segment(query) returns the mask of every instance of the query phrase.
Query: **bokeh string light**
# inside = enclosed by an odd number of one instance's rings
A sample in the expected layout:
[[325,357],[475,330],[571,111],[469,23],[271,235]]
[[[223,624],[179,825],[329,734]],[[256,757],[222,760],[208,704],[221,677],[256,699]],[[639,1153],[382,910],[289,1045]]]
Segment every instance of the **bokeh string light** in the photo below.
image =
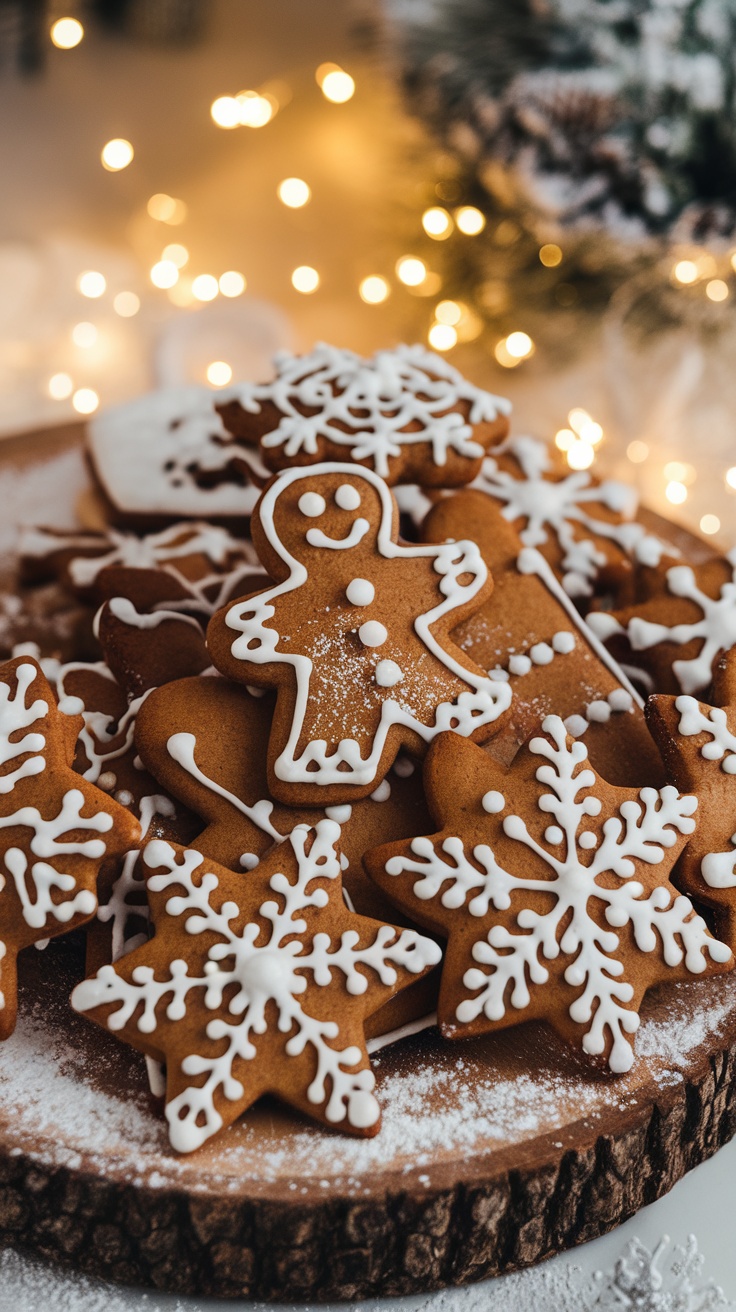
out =
[[354,78],[337,64],[329,62],[320,65],[316,71],[315,78],[326,100],[336,104],[344,104],[353,97],[356,87]]
[[61,17],[52,23],[50,31],[50,38],[54,46],[62,50],[70,50],[77,47],[84,38],[84,28],[82,23],[74,17]]
[[110,172],[117,172],[129,167],[134,157],[134,149],[131,143],[125,138],[114,138],[107,142],[101,152],[101,161],[105,169]]

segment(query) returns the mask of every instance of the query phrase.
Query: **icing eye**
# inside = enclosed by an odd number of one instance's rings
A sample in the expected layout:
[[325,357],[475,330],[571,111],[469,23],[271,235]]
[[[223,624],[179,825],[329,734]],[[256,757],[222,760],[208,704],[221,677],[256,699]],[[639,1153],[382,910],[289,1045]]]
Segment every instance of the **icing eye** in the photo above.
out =
[[358,509],[361,503],[361,498],[359,493],[356,488],[349,484],[344,484],[339,486],[335,493],[335,501],[339,508],[348,511],[352,511]]
[[324,498],[320,494],[312,492],[306,492],[299,498],[298,507],[302,514],[310,518],[315,518],[323,514],[326,509],[326,503]]
[[346,596],[349,603],[355,606],[366,606],[371,604],[375,596],[375,589],[373,584],[369,580],[361,578],[354,578],[348,585],[346,591]]

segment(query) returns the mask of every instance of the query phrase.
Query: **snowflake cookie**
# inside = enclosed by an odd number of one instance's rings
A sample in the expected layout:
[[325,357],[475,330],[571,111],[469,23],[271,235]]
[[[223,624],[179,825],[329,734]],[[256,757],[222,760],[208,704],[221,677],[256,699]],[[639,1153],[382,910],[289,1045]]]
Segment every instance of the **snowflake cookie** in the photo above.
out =
[[719,934],[732,948],[736,948],[736,653],[732,652],[716,670],[713,693],[714,705],[707,705],[686,694],[675,697],[654,696],[647,703],[647,718],[664,760],[671,782],[680,789],[695,792],[699,800],[698,825],[678,864],[675,882],[689,895],[713,909]]
[[416,933],[353,914],[342,901],[337,823],[324,819],[315,828],[299,825],[244,878],[191,851],[157,840],[147,845],[148,891],[156,932],[152,941],[78,985],[72,996],[73,1006],[150,1056],[166,1061],[166,1113],[172,1145],[181,1152],[193,1151],[269,1091],[318,1121],[363,1135],[377,1133],[380,1114],[366,1048],[364,1022],[389,997],[435,965],[442,955],[437,943]]
[[290,469],[271,481],[253,515],[253,542],[275,586],[223,609],[209,622],[208,643],[215,666],[235,681],[279,690],[269,745],[269,792],[292,806],[347,804],[377,789],[401,748],[423,755],[428,742],[444,729],[483,740],[497,730],[499,716],[510,705],[511,691],[469,660],[450,638],[451,631],[477,609],[490,594],[493,584],[476,544],[469,542],[409,545],[397,542],[397,507],[385,482],[372,472],[347,465],[322,465],[310,470]]
[[611,783],[625,785],[665,782],[661,760],[647,728],[640,698],[611,656],[592,634],[538,549],[521,546],[517,532],[498,508],[477,490],[467,489],[439,501],[427,517],[421,536],[435,542],[466,535],[476,542],[494,578],[494,594],[472,616],[452,632],[455,643],[476,663],[510,686],[512,693],[511,708],[492,746],[495,758],[508,763],[549,713],[560,714],[571,737],[584,737],[592,766]]
[[178,523],[158,532],[140,535],[110,527],[101,532],[26,528],[21,534],[19,548],[23,576],[31,582],[59,577],[80,597],[99,603],[113,596],[125,596],[143,609],[149,595],[151,610],[167,606],[207,618],[228,600],[265,584],[251,541],[235,537],[221,525],[195,521]]
[[723,557],[714,557],[699,565],[693,566],[665,561],[658,567],[642,571],[643,599],[624,610],[594,613],[588,617],[594,632],[620,659],[640,661],[653,678],[656,692],[691,695],[708,690],[717,661],[736,644],[736,552],[736,548]]
[[425,785],[432,810],[443,829],[437,834],[379,848],[364,859],[369,874],[411,917],[448,937],[438,1013],[442,1033],[457,1039],[533,1020],[546,1020],[566,1039],[619,1073],[631,1068],[641,1000],[649,987],[664,980],[683,980],[732,968],[731,949],[710,935],[688,898],[678,893],[668,876],[695,824],[696,797],[679,795],[674,787],[627,789],[609,786],[589,768],[585,743],[568,738],[562,720],[551,715],[507,771],[475,745],[446,734],[432,746],[425,768]]
[[379,351],[368,361],[352,352],[320,343],[307,355],[297,356],[284,352],[275,357],[276,378],[263,385],[241,384],[236,390],[237,400],[219,407],[228,429],[242,439],[260,440],[263,460],[273,470],[332,461],[352,461],[370,468],[391,483],[403,482],[435,487],[463,485],[477,476],[485,450],[507,434],[510,403],[471,384],[444,359],[417,345]]
[[267,475],[254,444],[235,440],[223,424],[215,400],[222,402],[223,395],[203,386],[163,389],[102,412],[91,421],[86,434],[92,467],[112,514],[118,522],[145,526],[182,518],[228,520],[249,515]]
[[526,435],[509,439],[485,460],[473,486],[498,503],[504,517],[517,528],[523,545],[539,548],[570,596],[581,600],[603,590],[612,590],[619,598],[631,592],[635,564],[657,564],[664,553],[663,544],[634,520],[638,500],[632,487],[612,480],[600,481],[588,471],[570,471],[546,442]]
[[0,1038],[7,1038],[14,1028],[17,1008],[16,958],[20,949],[65,932],[90,919],[97,909],[96,882],[101,863],[139,841],[140,825],[132,815],[86,779],[73,772],[71,765],[75,742],[82,725],[75,699],[63,699],[59,707],[49,684],[37,663],[25,655],[0,666],[0,823],[3,872],[0,876]]

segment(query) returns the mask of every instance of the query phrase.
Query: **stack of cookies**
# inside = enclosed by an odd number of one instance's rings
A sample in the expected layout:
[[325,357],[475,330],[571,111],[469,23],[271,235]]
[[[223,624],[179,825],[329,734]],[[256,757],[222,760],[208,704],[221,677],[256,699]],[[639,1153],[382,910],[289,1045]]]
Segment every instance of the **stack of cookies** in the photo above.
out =
[[[199,388],[160,393],[99,417],[87,433],[96,511],[78,532],[30,526],[20,541],[22,589],[60,588],[82,608],[88,630],[71,652],[18,643],[0,670],[0,1038],[12,1033],[16,1010],[18,951],[85,926],[87,971],[70,1005],[144,1054],[176,1150],[192,1152],[271,1092],[308,1117],[353,1134],[374,1135],[381,1117],[368,1051],[435,1024],[448,1043],[541,1019],[613,1078],[635,1062],[640,1003],[650,986],[732,970],[736,926],[736,556],[691,564],[640,520],[631,488],[568,469],[555,449],[537,438],[509,435],[509,403],[471,384],[444,360],[414,346],[379,352],[370,360],[321,344],[306,356],[277,356],[273,381],[214,394]],[[47,990],[56,990],[53,954],[48,954]]]

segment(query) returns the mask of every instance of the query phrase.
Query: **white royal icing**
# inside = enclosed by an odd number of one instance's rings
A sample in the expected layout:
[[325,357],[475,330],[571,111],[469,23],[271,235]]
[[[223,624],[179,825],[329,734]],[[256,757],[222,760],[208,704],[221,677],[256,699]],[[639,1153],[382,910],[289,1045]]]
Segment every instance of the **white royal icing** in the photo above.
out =
[[[681,695],[675,700],[675,707],[680,716],[678,731],[684,736],[706,735],[706,740],[700,747],[700,754],[704,759],[719,763],[719,767],[725,774],[736,775],[736,737],[728,727],[726,711],[722,708],[704,707],[694,698],[688,695]],[[707,853],[701,861],[701,873],[707,885],[715,889],[736,887],[736,834],[730,839],[734,846],[727,852]]]
[[[376,473],[387,478],[390,458],[401,456],[402,450],[423,442],[430,445],[433,464],[443,467],[450,452],[473,460],[483,455],[483,448],[473,440],[473,425],[510,413],[511,403],[474,386],[442,358],[417,345],[379,351],[368,361],[352,352],[320,343],[308,355],[296,356],[283,352],[275,357],[276,378],[263,385],[241,384],[235,391],[243,409],[258,414],[264,402],[275,406],[281,416],[277,427],[261,438],[264,449],[281,448],[289,460],[301,454],[316,455],[320,437],[343,448],[354,461],[369,460]],[[469,423],[456,409],[463,401],[469,405]],[[308,416],[301,410],[316,411]]]
[[377,662],[375,672],[375,679],[377,684],[382,687],[393,687],[400,683],[404,677],[401,667],[394,661],[388,659]]
[[[293,667],[296,685],[295,711],[287,743],[273,765],[280,780],[324,785],[353,783],[364,786],[374,780],[391,725],[405,725],[429,742],[440,732],[450,729],[464,735],[495,721],[511,702],[510,689],[503,684],[475,674],[443,649],[431,630],[438,621],[473,598],[484,585],[488,573],[477,545],[466,541],[440,544],[397,544],[392,540],[393,504],[388,486],[370,470],[326,464],[305,470],[297,468],[285,471],[265,490],[259,510],[262,529],[272,549],[289,568],[289,577],[282,583],[231,606],[226,615],[226,624],[238,634],[231,646],[233,657],[258,664],[287,664]],[[380,721],[368,758],[362,757],[360,742],[348,737],[333,745],[314,740],[296,756],[307,709],[313,666],[312,658],[282,649],[280,634],[267,623],[274,617],[274,602],[303,585],[309,576],[303,563],[291,555],[279,538],[274,523],[274,509],[279,496],[295,481],[334,474],[338,470],[354,481],[364,481],[379,494],[383,513],[376,534],[376,549],[386,559],[429,558],[438,576],[439,604],[414,619],[414,632],[434,657],[469,688],[454,701],[438,703],[433,724],[422,723],[408,705],[388,696],[382,703]],[[385,627],[372,621],[361,626],[359,636],[371,649],[389,639]],[[315,543],[310,529],[307,536],[311,545],[327,545],[348,550],[355,544],[349,533],[342,542]]]
[[[570,957],[563,979],[574,989],[582,990],[568,1008],[574,1022],[587,1026],[581,1045],[588,1054],[603,1054],[610,1036],[609,1065],[615,1073],[629,1070],[634,1056],[626,1036],[636,1033],[640,1015],[630,1007],[635,988],[623,979],[626,967],[616,954],[621,945],[616,929],[630,931],[639,952],[652,953],[660,944],[665,965],[701,974],[706,968],[706,954],[719,963],[731,958],[727,946],[708,936],[704,921],[694,913],[689,899],[661,885],[645,897],[643,885],[635,877],[637,861],[658,865],[679,834],[693,833],[697,798],[679,795],[674,787],[642,789],[606,819],[600,836],[587,828],[587,818],[602,814],[595,773],[584,765],[588,755],[583,743],[568,744],[562,720],[552,715],[543,722],[544,735],[531,741],[529,750],[543,760],[535,775],[545,789],[537,799],[538,811],[556,821],[544,831],[544,842],[537,841],[500,793],[485,794],[481,805],[492,814],[506,810],[502,825],[505,836],[537,856],[544,865],[546,875],[538,875],[521,860],[518,875],[503,868],[489,843],[479,844],[468,854],[460,837],[447,837],[438,848],[428,837],[415,838],[411,843],[412,857],[392,857],[385,866],[388,875],[417,874],[413,892],[422,902],[439,897],[443,907],[473,917],[487,917],[492,908],[501,911],[520,904],[524,891],[556,900],[553,908],[540,913],[525,905],[516,912],[517,934],[496,923],[473,945],[472,956],[477,965],[466,972],[462,983],[472,995],[460,1003],[455,1014],[459,1024],[470,1024],[482,1015],[492,1022],[505,1017],[508,1006],[521,1011],[531,1003],[530,985],[543,986],[550,976],[544,960]],[[591,898],[601,905],[611,930],[601,929],[588,911]]]
[[288,839],[298,864],[295,881],[277,871],[269,881],[276,898],[267,898],[258,909],[257,919],[234,929],[241,912],[236,903],[228,901],[218,907],[217,878],[199,853],[187,850],[180,865],[174,848],[159,839],[148,844],[144,856],[149,867],[158,872],[148,879],[151,892],[169,894],[165,910],[191,935],[207,934],[207,957],[200,974],[190,975],[185,960],[171,960],[166,978],[157,978],[150,966],[138,965],[127,982],[108,965],[75,988],[72,1005],[81,1012],[103,1005],[113,1007],[105,1023],[116,1032],[136,1016],[135,1026],[142,1035],[153,1035],[158,1027],[157,1009],[164,1000],[167,1023],[186,1022],[190,996],[195,993],[209,1011],[206,1039],[224,1047],[219,1056],[192,1052],[181,1061],[180,1072],[197,1080],[169,1102],[166,1109],[172,1145],[181,1152],[193,1151],[221,1128],[223,1122],[214,1098],[239,1101],[245,1092],[235,1073],[238,1063],[258,1059],[258,1038],[269,1030],[268,1004],[274,1004],[286,1057],[301,1055],[307,1047],[314,1057],[314,1074],[306,1096],[334,1125],[346,1121],[355,1129],[367,1129],[377,1122],[380,1110],[374,1095],[375,1078],[369,1069],[355,1070],[365,1051],[356,1045],[339,1048],[340,1026],[335,1020],[316,1019],[304,1011],[301,1000],[308,987],[306,975],[314,987],[325,988],[340,976],[348,994],[357,998],[367,991],[371,973],[385,986],[396,984],[398,967],[416,974],[441,959],[438,945],[414,932],[380,925],[371,944],[360,948],[357,933],[348,927],[334,942],[315,918],[311,934],[303,912],[326,907],[330,897],[323,881],[339,881],[340,867],[334,847],[340,827],[325,819],[312,830],[299,824]]
[[[560,479],[555,477],[547,443],[531,437],[519,436],[507,440],[499,450],[511,454],[520,470],[518,477],[502,469],[491,455],[486,457],[480,475],[471,485],[502,503],[502,516],[509,521],[524,520],[519,536],[526,547],[538,547],[547,542],[551,533],[562,553],[563,587],[570,596],[591,596],[600,570],[607,562],[606,555],[592,539],[603,539],[631,558],[656,564],[664,553],[665,546],[632,519],[638,506],[634,490],[622,483],[609,480],[596,484],[588,471],[576,471]],[[624,517],[624,522],[612,523],[593,513],[597,505]]]
[[360,606],[366,606],[371,604],[375,597],[375,586],[368,580],[360,578],[355,578],[349,583],[346,590],[346,596],[351,605]]

